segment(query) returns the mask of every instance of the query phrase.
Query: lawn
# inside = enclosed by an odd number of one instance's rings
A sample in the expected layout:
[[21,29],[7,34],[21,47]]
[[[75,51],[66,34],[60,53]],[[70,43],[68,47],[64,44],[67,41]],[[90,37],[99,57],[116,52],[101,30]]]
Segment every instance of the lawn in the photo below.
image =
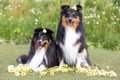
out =
[[12,74],[7,72],[7,66],[11,64],[16,65],[18,64],[15,60],[18,56],[24,53],[27,53],[29,49],[29,45],[22,45],[6,44],[0,44],[0,80],[119,80],[120,78],[120,60],[119,62],[120,56],[120,51],[111,51],[100,49],[89,49],[90,58],[93,64],[95,64],[99,67],[104,68],[106,68],[106,66],[110,66],[110,69],[115,71],[118,75],[116,78],[104,77],[89,77],[84,74],[77,74],[73,72],[69,73],[57,73],[53,76],[50,76],[49,74],[43,77],[40,77],[39,73],[34,73],[36,72],[31,73],[26,76],[22,77],[21,76],[17,76],[17,77]]

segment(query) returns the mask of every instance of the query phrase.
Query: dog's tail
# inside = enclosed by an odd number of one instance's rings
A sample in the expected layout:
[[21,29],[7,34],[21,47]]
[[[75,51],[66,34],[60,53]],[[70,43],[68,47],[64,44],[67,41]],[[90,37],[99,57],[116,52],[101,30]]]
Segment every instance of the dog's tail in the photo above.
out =
[[28,55],[23,55],[19,56],[16,60],[19,64],[20,63],[26,64],[28,60]]

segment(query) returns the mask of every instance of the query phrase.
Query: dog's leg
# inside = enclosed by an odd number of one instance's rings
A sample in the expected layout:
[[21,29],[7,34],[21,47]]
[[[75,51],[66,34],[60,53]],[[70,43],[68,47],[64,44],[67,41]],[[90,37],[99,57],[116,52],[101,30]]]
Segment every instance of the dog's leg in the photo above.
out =
[[45,65],[43,64],[41,65],[36,69],[33,71],[37,72],[41,72],[46,69]]
[[19,64],[20,63],[26,64],[28,60],[28,55],[23,55],[19,56],[16,60]]
[[59,64],[59,68],[58,66],[59,69],[63,67],[64,63],[64,59],[63,56]]
[[82,63],[82,56],[80,52],[77,57],[77,59],[76,68],[80,68]]
[[89,65],[86,58],[88,57],[87,54],[87,53],[86,49],[82,49],[84,50],[80,53],[78,53],[76,66],[78,68],[82,66],[86,66],[85,67],[89,66]]
[[88,53],[86,49],[83,49],[82,55],[83,53],[83,57],[84,61],[83,59],[83,64],[81,64],[85,67],[89,66],[87,59],[88,57]]

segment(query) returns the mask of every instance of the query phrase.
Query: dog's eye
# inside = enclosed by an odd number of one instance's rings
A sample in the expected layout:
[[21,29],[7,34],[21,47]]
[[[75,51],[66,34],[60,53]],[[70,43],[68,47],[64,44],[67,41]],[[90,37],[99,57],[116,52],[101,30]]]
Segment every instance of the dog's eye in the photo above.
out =
[[70,12],[68,12],[67,15],[68,17],[70,14]]
[[74,12],[73,14],[74,18],[76,15]]

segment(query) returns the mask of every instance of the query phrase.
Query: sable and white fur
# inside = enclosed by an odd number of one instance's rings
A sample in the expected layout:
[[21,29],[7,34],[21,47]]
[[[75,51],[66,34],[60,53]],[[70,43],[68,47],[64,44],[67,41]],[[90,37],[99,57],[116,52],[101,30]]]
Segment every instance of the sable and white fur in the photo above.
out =
[[45,32],[43,28],[36,28],[33,35],[31,42],[30,50],[28,55],[23,55],[19,57],[15,60],[17,60],[17,62],[25,64],[29,66],[36,72],[40,72],[46,69],[47,68],[53,67],[58,65],[59,64],[58,60],[57,47],[57,46],[53,37],[53,31],[49,30],[50,29],[45,29]]
[[[85,41],[85,37],[83,36],[85,36],[84,29],[82,21],[82,12],[81,14],[82,7],[79,5],[76,6],[77,10],[75,10],[71,9],[69,5],[64,5],[62,6],[61,7],[61,13],[60,20],[57,33],[57,39],[59,52],[61,55],[61,61],[59,65],[59,67],[62,67],[64,63],[68,63],[66,64],[71,65],[78,67],[85,66],[89,66],[91,64],[89,58],[87,48]],[[77,20],[78,18],[78,22]],[[75,21],[76,19],[76,23]]]

